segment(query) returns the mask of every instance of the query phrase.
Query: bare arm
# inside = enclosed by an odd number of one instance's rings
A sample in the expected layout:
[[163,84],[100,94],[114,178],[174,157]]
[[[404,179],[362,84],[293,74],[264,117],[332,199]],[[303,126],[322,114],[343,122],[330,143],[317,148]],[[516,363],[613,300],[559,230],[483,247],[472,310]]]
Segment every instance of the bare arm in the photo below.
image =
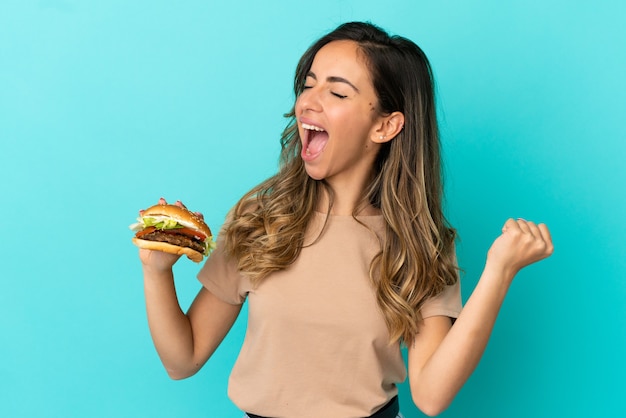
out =
[[149,326],[154,344],[161,360],[171,378],[180,379],[188,377],[196,373],[204,364],[217,348],[234,323],[241,309],[241,305],[233,305],[223,302],[204,288],[200,290],[186,315],[181,309],[176,293],[172,268],[179,256],[142,249],[139,254],[143,265],[145,298]]
[[551,255],[553,251],[552,241],[547,227],[522,220],[508,220],[504,226],[502,235],[496,240],[489,251],[485,268],[477,285],[453,327],[448,317],[434,317],[425,319],[418,335],[408,350],[409,378],[413,400],[422,411],[429,415],[436,415],[446,409],[476,367],[485,349],[503,301],[514,277],[520,269]]

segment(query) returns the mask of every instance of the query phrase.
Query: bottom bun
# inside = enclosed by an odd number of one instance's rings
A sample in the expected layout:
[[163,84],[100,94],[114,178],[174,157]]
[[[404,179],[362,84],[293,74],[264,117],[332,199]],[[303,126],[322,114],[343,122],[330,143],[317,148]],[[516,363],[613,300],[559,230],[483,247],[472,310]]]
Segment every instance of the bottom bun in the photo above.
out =
[[135,237],[131,239],[133,243],[140,248],[159,251],[177,255],[185,255],[191,260],[197,263],[203,260],[203,254],[190,248],[178,246],[164,242],[144,240]]

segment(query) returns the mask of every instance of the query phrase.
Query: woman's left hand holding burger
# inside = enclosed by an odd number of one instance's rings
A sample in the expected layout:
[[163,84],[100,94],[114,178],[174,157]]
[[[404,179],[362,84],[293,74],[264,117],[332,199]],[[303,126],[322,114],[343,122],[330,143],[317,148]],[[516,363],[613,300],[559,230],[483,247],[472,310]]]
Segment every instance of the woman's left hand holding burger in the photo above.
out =
[[[141,248],[140,247],[139,252],[140,259],[145,273],[147,268],[158,275],[171,272],[173,265],[177,262],[181,255],[182,254],[175,254],[151,249]],[[186,206],[179,200],[174,203],[174,205],[187,210]],[[158,205],[168,205],[168,202],[162,197],[158,200]],[[202,213],[198,212],[194,212],[192,213],[204,222],[204,217]],[[139,213],[139,217],[143,216],[145,211],[140,209]]]

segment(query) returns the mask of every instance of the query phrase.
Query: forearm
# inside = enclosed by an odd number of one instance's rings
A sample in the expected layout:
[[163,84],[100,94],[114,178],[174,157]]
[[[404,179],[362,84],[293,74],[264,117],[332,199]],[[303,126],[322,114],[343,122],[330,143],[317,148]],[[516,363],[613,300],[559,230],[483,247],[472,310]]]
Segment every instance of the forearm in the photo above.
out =
[[410,370],[410,382],[414,400],[419,405],[434,405],[432,409],[434,414],[438,413],[449,405],[477,366],[484,352],[493,329],[497,316],[509,287],[512,278],[511,274],[485,269],[474,291],[466,303],[460,315],[450,330],[445,336],[437,348],[419,370]]
[[154,272],[144,268],[144,289],[149,329],[156,349],[162,362],[171,378],[182,378],[194,373],[194,351],[192,331],[190,321],[180,307],[175,288],[172,271]]

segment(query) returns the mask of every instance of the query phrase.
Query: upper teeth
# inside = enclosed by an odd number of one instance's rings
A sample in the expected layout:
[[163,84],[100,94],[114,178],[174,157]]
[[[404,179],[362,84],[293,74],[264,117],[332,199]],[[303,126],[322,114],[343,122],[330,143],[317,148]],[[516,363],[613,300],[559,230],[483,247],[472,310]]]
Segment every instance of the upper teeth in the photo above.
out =
[[319,131],[323,131],[325,130],[319,127],[314,125],[310,125],[305,123],[302,123],[302,127],[305,129]]

